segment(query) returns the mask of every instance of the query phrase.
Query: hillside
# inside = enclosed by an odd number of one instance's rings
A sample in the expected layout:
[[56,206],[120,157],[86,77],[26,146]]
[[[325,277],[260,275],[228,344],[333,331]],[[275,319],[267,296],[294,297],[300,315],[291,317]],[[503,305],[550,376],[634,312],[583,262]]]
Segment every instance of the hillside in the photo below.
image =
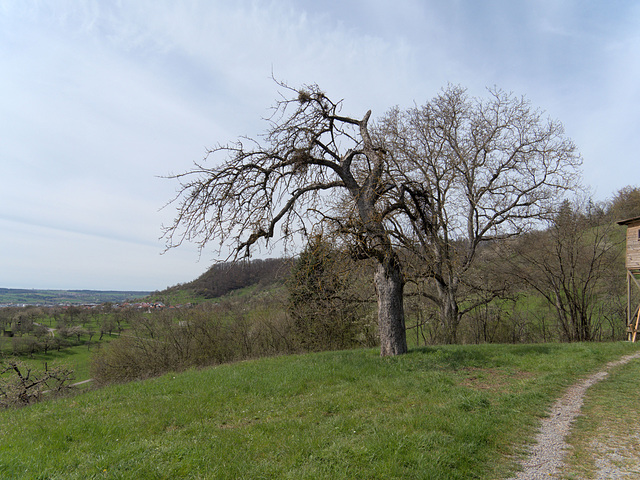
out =
[[404,356],[381,359],[377,350],[359,350],[270,358],[163,376],[155,379],[114,386],[25,408],[0,412],[0,478],[83,478],[151,479],[164,478],[243,478],[348,479],[356,478],[487,479],[507,478],[514,468],[513,461],[532,437],[539,418],[568,385],[621,355],[638,351],[638,345],[627,343],[445,346],[416,349]]
[[184,303],[188,301],[195,302],[217,298],[247,287],[260,286],[264,287],[282,282],[290,272],[292,260],[280,258],[272,259],[258,259],[249,261],[217,263],[213,265],[198,278],[190,282],[176,285],[159,292],[152,294],[151,298],[162,301],[167,304]]
[[119,303],[147,297],[156,300],[166,301],[167,304],[213,299],[247,287],[272,285],[283,281],[290,271],[292,263],[291,259],[259,259],[234,263],[216,263],[199,277],[190,282],[176,285],[159,292],[137,291],[58,290],[0,288],[0,305],[39,305]]

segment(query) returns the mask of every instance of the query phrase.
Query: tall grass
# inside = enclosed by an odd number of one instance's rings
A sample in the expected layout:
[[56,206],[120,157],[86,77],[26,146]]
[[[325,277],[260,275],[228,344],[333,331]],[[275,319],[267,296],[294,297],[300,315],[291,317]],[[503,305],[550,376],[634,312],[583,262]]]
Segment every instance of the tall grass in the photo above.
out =
[[137,479],[184,478],[202,479],[229,478],[349,479],[353,478],[478,479],[506,478],[514,468],[513,460],[532,436],[540,416],[567,385],[610,360],[639,348],[632,343],[601,344],[491,345],[416,348],[405,356],[381,359],[377,350],[361,350],[270,358],[163,376],[155,379],[114,386],[18,410],[0,412],[0,478],[84,479],[89,478]]

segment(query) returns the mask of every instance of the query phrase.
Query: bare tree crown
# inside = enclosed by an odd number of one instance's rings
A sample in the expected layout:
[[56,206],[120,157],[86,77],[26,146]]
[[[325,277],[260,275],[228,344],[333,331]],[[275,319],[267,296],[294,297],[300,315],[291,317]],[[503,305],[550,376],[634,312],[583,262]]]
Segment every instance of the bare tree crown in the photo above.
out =
[[[194,241],[202,248],[214,239],[220,245],[233,244],[234,256],[249,255],[251,247],[261,238],[268,242],[277,235],[286,240],[300,234],[305,235],[314,227],[327,220],[335,224],[346,216],[341,211],[345,194],[352,199],[366,231],[380,230],[374,208],[380,197],[384,163],[380,149],[375,146],[368,132],[369,111],[360,120],[341,115],[341,102],[333,102],[315,85],[296,90],[283,86],[295,94],[292,99],[284,99],[277,103],[262,143],[251,139],[242,139],[231,145],[222,145],[210,150],[205,159],[212,164],[222,155],[224,163],[211,167],[200,161],[191,171],[173,177],[180,181],[181,187],[176,198],[178,214],[172,225],[165,229],[168,247],[180,245],[184,241]],[[333,198],[327,197],[333,191]]]

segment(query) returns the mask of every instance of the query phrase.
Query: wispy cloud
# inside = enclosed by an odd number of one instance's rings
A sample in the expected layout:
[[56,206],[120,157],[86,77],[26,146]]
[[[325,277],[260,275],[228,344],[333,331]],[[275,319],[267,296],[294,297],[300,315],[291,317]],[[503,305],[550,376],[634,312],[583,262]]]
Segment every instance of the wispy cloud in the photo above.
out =
[[640,81],[640,9],[631,2],[490,1],[458,0],[448,2],[407,0],[392,5],[383,0],[342,2],[285,1],[139,0],[133,2],[74,0],[18,2],[0,1],[0,257],[0,285],[67,286],[100,285],[113,290],[121,277],[124,288],[151,289],[192,279],[209,265],[206,251],[200,264],[195,249],[186,248],[161,257],[160,226],[171,222],[172,208],[157,211],[174,195],[176,184],[157,177],[187,169],[213,145],[261,132],[278,90],[270,75],[296,86],[316,82],[332,96],[345,99],[345,111],[358,115],[370,108],[379,116],[393,105],[407,106],[429,100],[448,82],[461,84],[479,96],[492,84],[528,96],[534,105],[561,119],[585,156],[585,177],[603,198],[630,180],[615,173],[635,164],[636,111]]

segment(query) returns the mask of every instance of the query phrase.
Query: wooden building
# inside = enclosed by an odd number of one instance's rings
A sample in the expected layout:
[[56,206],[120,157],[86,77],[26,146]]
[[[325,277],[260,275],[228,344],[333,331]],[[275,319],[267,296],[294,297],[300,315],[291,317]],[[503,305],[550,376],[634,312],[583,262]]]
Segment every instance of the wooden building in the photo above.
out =
[[640,216],[628,219],[619,221],[618,224],[627,227],[626,238],[626,257],[625,264],[627,272],[627,313],[628,339],[633,342],[636,342],[636,337],[640,329],[640,304],[632,308],[632,293],[634,285],[640,292]]

